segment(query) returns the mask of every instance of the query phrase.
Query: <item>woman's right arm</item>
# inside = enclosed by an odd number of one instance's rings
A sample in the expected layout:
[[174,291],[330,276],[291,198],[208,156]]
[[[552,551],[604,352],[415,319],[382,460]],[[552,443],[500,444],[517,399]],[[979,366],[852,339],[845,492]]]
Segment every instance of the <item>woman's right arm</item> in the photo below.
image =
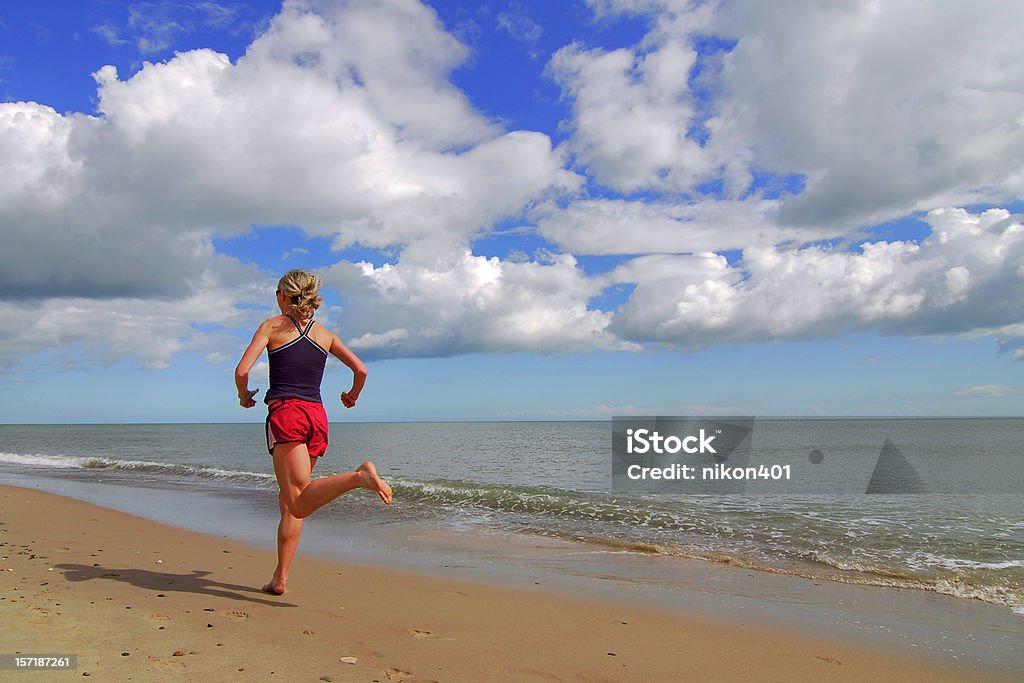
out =
[[249,378],[249,372],[269,343],[269,320],[263,323],[256,331],[251,342],[243,354],[235,370],[235,379],[238,398],[241,406],[249,409],[257,404],[253,397],[260,389],[249,390],[248,386]]

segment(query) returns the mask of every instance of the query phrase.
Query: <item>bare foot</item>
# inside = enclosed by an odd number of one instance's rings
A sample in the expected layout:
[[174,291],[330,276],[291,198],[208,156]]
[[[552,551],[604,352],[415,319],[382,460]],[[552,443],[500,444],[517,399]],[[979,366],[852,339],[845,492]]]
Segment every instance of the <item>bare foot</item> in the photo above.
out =
[[370,461],[366,461],[359,466],[356,471],[360,476],[363,483],[363,487],[377,492],[382,501],[386,504],[390,505],[392,501],[392,491],[391,487],[380,479],[377,472],[374,464]]
[[283,595],[285,592],[285,580],[275,577],[271,581],[265,584],[260,590],[264,592],[276,595]]

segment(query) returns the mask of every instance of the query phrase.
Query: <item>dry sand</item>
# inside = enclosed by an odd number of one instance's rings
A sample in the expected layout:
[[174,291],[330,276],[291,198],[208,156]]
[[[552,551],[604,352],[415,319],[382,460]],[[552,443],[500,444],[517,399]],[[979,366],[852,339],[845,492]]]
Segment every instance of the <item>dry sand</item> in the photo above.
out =
[[275,564],[273,553],[220,538],[198,534],[36,490],[0,486],[0,653],[78,654],[78,671],[0,673],[5,680],[54,680],[89,675],[91,680],[474,681],[679,681],[691,680],[824,681],[940,681],[995,680],[971,671],[811,635],[782,633],[752,624],[708,622],[613,602],[591,602],[555,593],[427,577],[381,567],[347,564],[315,558],[299,549],[286,596],[274,597],[258,591]]

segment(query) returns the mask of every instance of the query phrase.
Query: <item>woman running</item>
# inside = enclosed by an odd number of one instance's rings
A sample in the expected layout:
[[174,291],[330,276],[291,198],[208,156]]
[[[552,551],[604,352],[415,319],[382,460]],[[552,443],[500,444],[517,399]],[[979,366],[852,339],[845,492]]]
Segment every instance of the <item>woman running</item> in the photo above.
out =
[[364,462],[356,470],[311,480],[312,469],[328,447],[328,422],[319,391],[328,354],[334,355],[353,371],[352,388],[340,395],[345,408],[354,407],[367,377],[367,369],[357,356],[345,346],[337,336],[313,320],[314,313],[323,301],[318,292],[322,285],[320,277],[302,270],[292,270],[279,280],[276,300],[282,315],[265,320],[259,327],[234,372],[240,406],[250,409],[257,404],[254,398],[259,389],[248,389],[250,370],[266,348],[270,370],[270,387],[264,399],[268,406],[266,425],[267,448],[273,457],[274,468],[280,491],[279,499],[281,518],[278,529],[278,563],[272,578],[261,590],[279,595],[285,592],[289,569],[300,540],[303,519],[344,493],[356,488],[366,488],[375,491],[386,505],[391,503],[392,488],[380,479],[372,462]]

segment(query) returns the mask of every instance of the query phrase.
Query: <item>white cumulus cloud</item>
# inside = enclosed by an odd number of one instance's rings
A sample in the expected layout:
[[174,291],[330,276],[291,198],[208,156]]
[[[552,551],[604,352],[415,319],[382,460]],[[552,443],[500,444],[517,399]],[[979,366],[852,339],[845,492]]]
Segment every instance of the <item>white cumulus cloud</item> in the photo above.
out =
[[961,209],[936,209],[925,217],[934,233],[921,243],[876,241],[864,243],[858,251],[818,246],[767,246],[745,249],[741,262],[730,267],[725,258],[714,254],[640,256],[621,265],[609,276],[612,282],[636,285],[628,301],[617,310],[610,330],[621,338],[637,342],[658,342],[689,349],[720,342],[744,342],[831,337],[868,328],[903,334],[955,334],[971,332],[1008,333],[1008,326],[1024,318],[1024,229],[1019,218],[1000,208],[974,214]]
[[407,254],[395,264],[339,263],[324,274],[326,284],[344,293],[343,327],[363,332],[348,338],[352,348],[373,356],[429,356],[476,352],[528,352],[558,354],[602,348],[626,348],[606,332],[612,315],[588,308],[588,301],[599,294],[602,285],[586,277],[571,255],[553,255],[546,259],[516,262],[478,256],[466,250],[438,258],[421,258]]

